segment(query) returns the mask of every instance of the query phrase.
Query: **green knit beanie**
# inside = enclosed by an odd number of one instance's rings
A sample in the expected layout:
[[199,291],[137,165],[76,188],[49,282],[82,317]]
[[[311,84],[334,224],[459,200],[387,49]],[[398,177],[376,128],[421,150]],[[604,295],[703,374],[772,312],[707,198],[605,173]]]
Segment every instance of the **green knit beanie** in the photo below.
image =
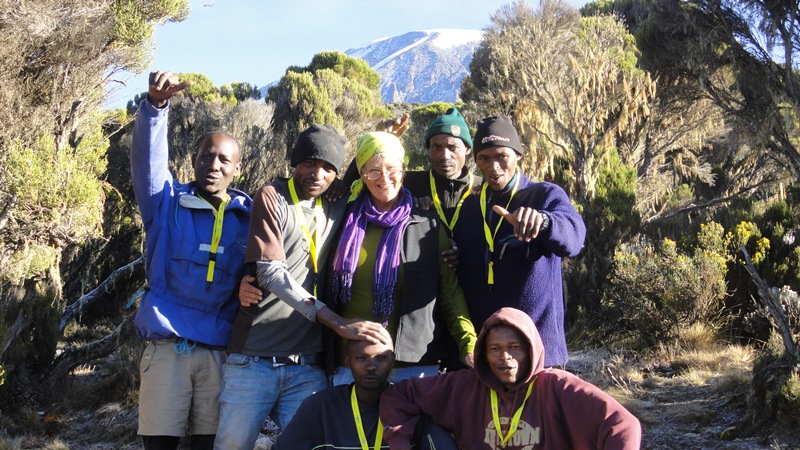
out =
[[460,112],[455,107],[451,107],[446,111],[444,115],[437,117],[429,126],[425,134],[425,148],[428,149],[430,144],[430,138],[435,135],[442,134],[448,134],[462,139],[468,148],[472,148],[473,144],[470,134],[469,128]]

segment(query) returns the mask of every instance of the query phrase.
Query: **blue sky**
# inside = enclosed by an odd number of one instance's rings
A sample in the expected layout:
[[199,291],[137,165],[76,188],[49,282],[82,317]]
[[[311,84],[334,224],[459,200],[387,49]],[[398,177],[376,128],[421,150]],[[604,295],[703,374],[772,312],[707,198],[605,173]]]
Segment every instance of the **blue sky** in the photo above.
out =
[[[167,70],[175,72],[198,72],[207,75],[218,86],[237,81],[247,82],[260,87],[280,79],[288,66],[306,66],[315,53],[328,50],[346,51],[351,48],[360,47],[380,38],[395,36],[411,31],[448,28],[481,30],[490,24],[490,15],[512,0],[407,0],[383,2],[363,0],[300,0],[288,1],[266,0],[190,0],[191,12],[186,21],[156,26],[153,61],[145,73],[138,76],[120,74],[115,78],[127,84],[111,94],[106,106],[112,108],[122,108],[134,95],[147,89],[147,74],[152,70]],[[586,1],[568,0],[573,5],[582,5]]]

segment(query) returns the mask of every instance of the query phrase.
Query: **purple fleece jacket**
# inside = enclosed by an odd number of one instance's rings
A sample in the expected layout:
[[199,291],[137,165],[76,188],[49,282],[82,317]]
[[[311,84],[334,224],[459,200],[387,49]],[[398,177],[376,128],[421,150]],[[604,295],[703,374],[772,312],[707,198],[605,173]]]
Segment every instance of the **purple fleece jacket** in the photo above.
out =
[[[514,182],[520,184],[510,203],[511,183],[503,192],[487,189],[487,216],[490,229],[493,233],[500,216],[493,212],[491,206],[498,203],[512,213],[519,207],[526,206],[544,213],[550,219],[547,228],[528,243],[518,240],[513,233],[513,228],[505,219],[496,234],[494,252],[490,255],[485,235],[479,195],[471,195],[464,202],[459,220],[454,230],[454,237],[460,248],[458,274],[460,284],[464,291],[472,320],[476,329],[480,329],[487,318],[502,307],[512,307],[525,311],[535,322],[546,350],[545,367],[563,365],[568,357],[564,328],[564,308],[561,257],[576,256],[582,248],[586,232],[583,220],[571,203],[563,189],[552,183],[531,181],[521,172]],[[488,263],[490,256],[494,262],[494,285],[488,285]]]

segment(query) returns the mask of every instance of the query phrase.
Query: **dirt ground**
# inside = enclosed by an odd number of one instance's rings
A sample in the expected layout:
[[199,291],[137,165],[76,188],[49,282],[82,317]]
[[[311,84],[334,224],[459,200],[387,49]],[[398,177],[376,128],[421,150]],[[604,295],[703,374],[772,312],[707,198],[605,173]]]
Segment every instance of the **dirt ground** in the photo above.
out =
[[[775,423],[754,431],[748,429],[746,409],[749,382],[747,364],[724,364],[711,371],[700,371],[687,365],[624,361],[603,350],[572,352],[567,369],[600,386],[615,397],[640,419],[643,427],[642,450],[698,449],[721,450],[775,450],[800,449],[800,430]],[[82,409],[34,412],[42,423],[36,432],[14,436],[0,429],[0,449],[90,450],[139,449],[140,442],[136,435],[137,416],[135,405],[128,401],[127,406],[114,403],[97,406],[82,405]],[[269,423],[256,447],[260,450],[269,450],[278,429]],[[88,378],[101,374],[110,372],[101,370]]]
[[800,430],[776,423],[754,430],[747,418],[747,399],[749,392],[750,376],[749,361],[745,364],[732,363],[720,365],[715,372],[700,371],[688,366],[639,362],[627,367],[627,375],[637,371],[642,377],[625,378],[625,369],[616,368],[612,358],[604,349],[572,353],[567,369],[600,386],[613,395],[640,419],[643,430],[642,449],[651,450],[698,449],[711,450],[777,450],[800,449]]
[[775,436],[773,440],[768,433],[758,437],[746,436],[736,438],[732,436],[726,440],[722,438],[726,431],[733,436],[746,412],[744,399],[731,398],[709,393],[707,387],[699,386],[672,386],[662,385],[647,389],[646,395],[641,399],[637,413],[643,427],[643,449],[659,450],[676,449],[728,449],[749,450],[772,449],[799,449],[797,437],[785,436]]

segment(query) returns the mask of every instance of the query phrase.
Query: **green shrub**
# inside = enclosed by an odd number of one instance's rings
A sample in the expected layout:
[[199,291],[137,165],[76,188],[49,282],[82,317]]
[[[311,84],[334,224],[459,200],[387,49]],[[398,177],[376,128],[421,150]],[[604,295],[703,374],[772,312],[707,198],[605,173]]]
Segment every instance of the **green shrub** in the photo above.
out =
[[794,426],[800,424],[800,375],[797,370],[796,361],[786,355],[765,354],[754,363],[753,373],[752,390],[748,398],[748,419],[755,424],[772,424],[777,420],[787,425]]
[[[585,246],[580,255],[565,262],[565,269],[568,295],[567,314],[570,321],[576,320],[578,307],[582,307],[588,314],[595,314],[599,311],[600,299],[597,293],[606,289],[604,285],[613,266],[613,254],[620,243],[628,240],[639,229],[641,218],[635,207],[637,178],[636,169],[621,162],[616,150],[612,149],[607,152],[607,163],[601,170],[596,185],[596,196],[581,210],[587,230]],[[582,205],[575,205],[579,210]]]
[[[730,295],[726,302],[728,308],[738,319],[732,323],[732,334],[756,342],[767,342],[772,326],[769,317],[759,301],[759,295],[755,285],[744,267],[744,259],[739,248],[739,243],[744,243],[754,265],[760,276],[771,286],[779,287],[786,286],[795,290],[800,289],[800,248],[796,244],[796,234],[800,229],[795,208],[785,201],[766,203],[755,205],[749,219],[738,223],[733,229],[730,239],[731,253],[735,256],[735,260],[729,262],[728,280]],[[732,217],[736,216],[736,211],[728,211],[725,216]],[[800,329],[793,329],[797,336]]]
[[697,236],[698,245],[689,252],[679,251],[675,242],[669,239],[663,239],[657,248],[650,244],[623,245],[615,252],[613,270],[609,278],[609,284],[603,295],[601,316],[606,318],[600,326],[605,328],[604,333],[634,349],[645,349],[676,337],[679,329],[696,322],[712,323],[718,321],[726,291],[725,277],[727,269],[726,233],[717,223],[704,224]]
[[100,124],[103,116],[99,114],[92,118],[96,126],[86,133],[77,146],[59,149],[51,137],[41,135],[31,147],[17,141],[12,142],[5,163],[5,180],[16,197],[14,212],[15,220],[9,223],[5,231],[13,237],[1,243],[0,247],[6,245],[12,256],[0,263],[0,278],[18,285],[25,279],[42,273],[55,263],[61,250],[67,243],[98,236],[101,231],[105,184],[100,178],[107,168],[105,155],[108,143],[103,137]]

